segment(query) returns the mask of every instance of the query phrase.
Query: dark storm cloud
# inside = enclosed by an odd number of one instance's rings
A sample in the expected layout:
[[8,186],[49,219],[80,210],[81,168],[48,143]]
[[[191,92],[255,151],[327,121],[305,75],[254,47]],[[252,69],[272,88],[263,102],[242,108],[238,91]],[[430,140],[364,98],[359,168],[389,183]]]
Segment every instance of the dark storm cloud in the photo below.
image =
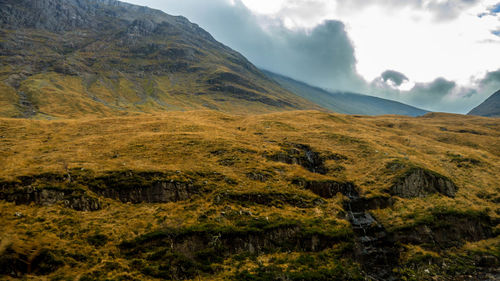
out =
[[395,86],[399,86],[404,82],[409,80],[408,77],[401,73],[393,70],[388,70],[384,72],[383,72],[381,76],[384,82],[392,81],[392,84],[393,82]]
[[429,83],[418,83],[410,90],[409,95],[410,101],[416,105],[426,107],[431,106],[436,103],[441,101],[444,97],[450,94],[455,88],[457,86],[455,82],[447,80],[443,78],[438,78],[433,81]]

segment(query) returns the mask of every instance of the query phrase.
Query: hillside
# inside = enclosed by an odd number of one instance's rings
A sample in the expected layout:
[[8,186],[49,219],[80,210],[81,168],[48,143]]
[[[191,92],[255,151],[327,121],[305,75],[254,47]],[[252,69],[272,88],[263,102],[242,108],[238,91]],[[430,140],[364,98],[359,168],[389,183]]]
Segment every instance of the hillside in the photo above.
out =
[[0,279],[15,280],[268,280],[440,280],[497,280],[500,255],[500,217],[498,176],[500,172],[500,121],[488,118],[445,114],[430,114],[416,118],[400,116],[366,117],[306,111],[243,116],[210,111],[194,111],[123,117],[53,121],[17,119],[0,119],[0,249]]
[[170,16],[160,11],[111,0],[0,0],[0,116],[50,119],[71,117],[127,115],[142,112],[156,112],[176,110],[209,109],[231,112],[255,113],[294,109],[319,109],[319,107],[290,93],[268,78],[241,55],[213,39],[211,35],[185,18]]
[[471,110],[468,114],[469,115],[481,116],[490,117],[500,117],[500,90],[499,90],[478,106]]
[[428,112],[424,110],[395,101],[360,94],[344,92],[332,92],[277,74],[267,71],[262,71],[268,76],[277,82],[283,87],[293,93],[333,111],[338,113],[347,114],[374,115],[381,115],[392,114],[412,116],[421,116]]

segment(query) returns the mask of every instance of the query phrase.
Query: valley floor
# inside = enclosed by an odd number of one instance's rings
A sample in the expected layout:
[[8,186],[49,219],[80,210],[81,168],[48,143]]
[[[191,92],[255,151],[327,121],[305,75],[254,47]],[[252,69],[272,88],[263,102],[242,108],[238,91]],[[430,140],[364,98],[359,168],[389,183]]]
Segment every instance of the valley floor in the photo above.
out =
[[494,280],[499,277],[500,253],[500,119],[434,113],[419,117],[385,116],[373,117],[333,114],[315,111],[302,111],[240,116],[211,111],[192,111],[97,119],[53,120],[0,119],[0,279],[67,280],[157,280],[165,279],[216,280]]

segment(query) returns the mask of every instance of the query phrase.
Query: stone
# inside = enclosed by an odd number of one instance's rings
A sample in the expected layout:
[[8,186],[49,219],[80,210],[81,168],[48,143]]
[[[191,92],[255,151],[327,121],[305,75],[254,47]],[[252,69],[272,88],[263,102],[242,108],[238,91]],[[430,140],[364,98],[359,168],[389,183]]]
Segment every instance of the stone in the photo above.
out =
[[449,179],[437,173],[421,168],[411,168],[405,172],[402,176],[398,177],[391,189],[391,194],[404,198],[410,198],[423,197],[437,193],[454,198],[459,188]]

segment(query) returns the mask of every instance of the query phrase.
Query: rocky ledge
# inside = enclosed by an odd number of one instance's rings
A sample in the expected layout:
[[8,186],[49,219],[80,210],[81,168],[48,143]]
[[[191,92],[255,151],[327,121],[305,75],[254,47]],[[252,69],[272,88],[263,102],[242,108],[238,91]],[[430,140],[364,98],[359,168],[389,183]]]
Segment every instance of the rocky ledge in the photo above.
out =
[[404,198],[424,197],[431,194],[438,193],[450,197],[455,197],[456,192],[458,191],[458,187],[448,178],[435,172],[421,168],[415,167],[407,170],[399,177],[395,181],[391,189],[391,194]]

